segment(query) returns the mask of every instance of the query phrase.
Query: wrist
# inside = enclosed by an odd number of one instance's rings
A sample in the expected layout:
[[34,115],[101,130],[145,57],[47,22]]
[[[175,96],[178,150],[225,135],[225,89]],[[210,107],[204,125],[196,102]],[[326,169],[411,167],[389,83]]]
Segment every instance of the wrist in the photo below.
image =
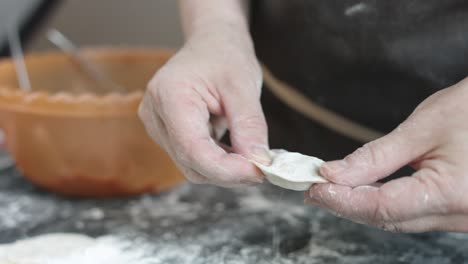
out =
[[222,24],[210,25],[206,25],[205,27],[201,27],[188,36],[186,42],[193,44],[200,43],[204,46],[215,47],[235,47],[244,51],[245,52],[254,52],[254,48],[252,39],[248,30],[244,28],[234,25],[227,23]]
[[238,31],[249,32],[249,27],[247,19],[244,14],[225,14],[221,13],[216,15],[206,16],[199,16],[190,20],[190,23],[185,23],[184,28],[185,36],[187,37],[198,32],[207,30],[218,30],[228,28]]
[[225,0],[221,1],[217,0],[205,0],[201,1],[197,0],[179,0],[182,27],[186,37],[188,40],[193,35],[208,31],[219,31],[227,28],[240,32],[248,33],[249,29],[248,22],[248,0]]

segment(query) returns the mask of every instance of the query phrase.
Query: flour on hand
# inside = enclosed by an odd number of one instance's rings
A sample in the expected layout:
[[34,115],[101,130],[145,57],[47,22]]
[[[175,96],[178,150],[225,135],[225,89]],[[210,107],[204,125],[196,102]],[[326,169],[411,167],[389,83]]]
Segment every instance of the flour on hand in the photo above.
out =
[[268,166],[255,162],[254,163],[265,175],[269,182],[277,186],[287,189],[298,191],[307,191],[314,183],[326,183],[328,181],[320,175],[319,171],[320,167],[324,162],[323,160],[313,157],[294,152],[290,152],[283,150],[271,150],[270,154],[272,158],[272,164]]

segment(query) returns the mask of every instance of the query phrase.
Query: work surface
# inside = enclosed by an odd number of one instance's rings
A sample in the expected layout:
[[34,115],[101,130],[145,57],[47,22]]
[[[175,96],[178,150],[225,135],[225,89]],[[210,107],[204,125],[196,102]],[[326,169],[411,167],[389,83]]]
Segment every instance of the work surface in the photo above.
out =
[[392,234],[355,224],[335,217],[321,210],[304,206],[302,193],[283,191],[268,185],[231,190],[208,186],[184,185],[167,194],[149,195],[126,199],[97,200],[68,199],[47,193],[34,187],[12,169],[0,174],[0,244],[31,236],[56,232],[70,232],[86,234],[94,237],[111,234],[150,243],[156,263],[198,264],[223,263],[423,263],[462,263],[468,261],[468,234],[452,234],[438,233],[415,235]]

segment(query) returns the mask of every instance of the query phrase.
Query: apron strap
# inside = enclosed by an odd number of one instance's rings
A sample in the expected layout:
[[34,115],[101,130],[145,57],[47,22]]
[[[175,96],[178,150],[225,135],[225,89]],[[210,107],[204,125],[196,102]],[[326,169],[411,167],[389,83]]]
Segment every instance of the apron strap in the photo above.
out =
[[265,65],[262,65],[263,77],[267,88],[281,101],[294,110],[300,113],[310,119],[342,135],[362,143],[365,143],[374,140],[383,136],[385,134],[355,122],[315,103],[301,93],[296,89],[276,78],[268,69]]

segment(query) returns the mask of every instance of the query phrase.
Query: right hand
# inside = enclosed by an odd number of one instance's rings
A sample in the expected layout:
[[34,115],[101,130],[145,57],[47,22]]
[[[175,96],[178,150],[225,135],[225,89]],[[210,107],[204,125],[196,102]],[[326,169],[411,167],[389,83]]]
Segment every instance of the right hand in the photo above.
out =
[[[262,81],[261,69],[255,55],[249,33],[236,34],[234,29],[225,28],[220,30],[206,30],[190,37],[184,46],[165,66],[161,68],[150,82],[139,110],[139,115],[152,139],[165,149],[185,176],[194,183],[209,183],[227,187],[262,182],[263,176],[249,160],[269,164],[267,127],[260,101]],[[232,147],[223,146],[218,141],[226,131],[229,128]]]

